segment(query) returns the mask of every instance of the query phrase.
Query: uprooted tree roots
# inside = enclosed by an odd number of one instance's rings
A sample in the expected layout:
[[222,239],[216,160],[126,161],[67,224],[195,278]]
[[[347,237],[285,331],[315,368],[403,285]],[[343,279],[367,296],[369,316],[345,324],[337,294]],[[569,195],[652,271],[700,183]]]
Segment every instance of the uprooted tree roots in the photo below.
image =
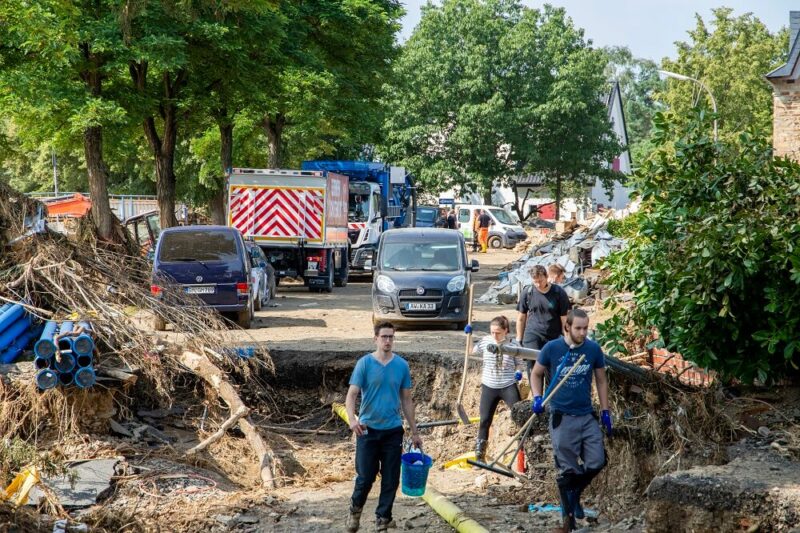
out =
[[[6,376],[0,383],[0,439],[21,438],[45,447],[66,438],[92,432],[106,432],[111,415],[124,419],[133,407],[154,406],[170,407],[175,396],[202,393],[204,397],[192,400],[196,404],[217,405],[214,386],[199,386],[194,372],[180,361],[185,350],[209,356],[221,378],[237,383],[274,369],[266,349],[259,349],[253,358],[243,359],[225,348],[225,331],[232,325],[215,313],[197,305],[174,305],[198,303],[189,296],[173,290],[168,302],[150,293],[150,266],[143,258],[129,255],[123,246],[101,243],[94,239],[71,240],[50,231],[37,232],[33,223],[42,213],[42,204],[0,186],[0,243],[4,248],[0,261],[0,297],[5,301],[23,302],[29,313],[43,320],[91,320],[96,340],[97,374],[121,372],[135,374],[140,384],[119,386],[99,384],[89,390],[59,388],[39,392],[34,382],[32,372]],[[175,345],[156,338],[145,322],[156,316],[176,326]],[[265,445],[255,452],[258,457],[271,454]],[[181,385],[188,385],[188,390],[176,391]]]

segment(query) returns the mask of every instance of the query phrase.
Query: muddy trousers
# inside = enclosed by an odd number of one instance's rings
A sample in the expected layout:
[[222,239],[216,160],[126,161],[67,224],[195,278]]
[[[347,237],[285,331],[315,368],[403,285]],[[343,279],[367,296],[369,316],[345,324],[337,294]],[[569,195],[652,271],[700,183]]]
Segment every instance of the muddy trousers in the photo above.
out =
[[513,384],[501,389],[492,388],[482,384],[479,410],[480,416],[480,421],[478,435],[478,439],[488,440],[489,430],[498,405],[501,399],[510,408],[516,403],[520,401],[520,397],[519,390],[516,384]]
[[400,479],[402,444],[404,431],[402,427],[385,430],[369,428],[367,434],[357,438],[355,463],[357,475],[351,501],[351,508],[361,510],[365,504],[379,470],[381,474],[380,494],[376,514],[376,518],[392,519],[392,509]]
[[559,473],[556,479],[562,502],[562,516],[574,515],[575,507],[582,493],[607,462],[602,433],[598,421],[593,414],[573,416],[552,411],[550,418],[550,431],[556,467]]

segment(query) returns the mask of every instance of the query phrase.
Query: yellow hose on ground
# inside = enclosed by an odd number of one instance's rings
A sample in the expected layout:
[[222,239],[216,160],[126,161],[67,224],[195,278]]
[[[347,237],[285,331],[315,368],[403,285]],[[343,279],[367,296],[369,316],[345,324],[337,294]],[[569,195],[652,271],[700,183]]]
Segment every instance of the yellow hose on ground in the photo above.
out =
[[422,499],[448,523],[460,533],[489,533],[489,530],[467,515],[461,509],[451,502],[440,493],[428,485]]
[[345,423],[349,425],[349,417],[348,417],[345,405],[337,402],[332,402],[332,411],[340,417],[342,418]]

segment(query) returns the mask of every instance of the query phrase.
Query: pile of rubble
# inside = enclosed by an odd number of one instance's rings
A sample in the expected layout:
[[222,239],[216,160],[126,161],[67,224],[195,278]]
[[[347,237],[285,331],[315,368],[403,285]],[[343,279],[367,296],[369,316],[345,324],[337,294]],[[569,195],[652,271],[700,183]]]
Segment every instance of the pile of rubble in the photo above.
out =
[[611,235],[606,229],[609,217],[599,214],[582,226],[573,222],[557,224],[554,232],[533,234],[525,243],[518,246],[517,251],[526,252],[499,275],[499,279],[476,301],[488,304],[512,304],[518,302],[518,296],[532,284],[530,269],[538,264],[547,267],[552,264],[557,264],[565,269],[565,281],[561,284],[574,304],[585,304],[600,275],[591,272],[594,266],[613,251],[622,249],[625,245],[625,241]]

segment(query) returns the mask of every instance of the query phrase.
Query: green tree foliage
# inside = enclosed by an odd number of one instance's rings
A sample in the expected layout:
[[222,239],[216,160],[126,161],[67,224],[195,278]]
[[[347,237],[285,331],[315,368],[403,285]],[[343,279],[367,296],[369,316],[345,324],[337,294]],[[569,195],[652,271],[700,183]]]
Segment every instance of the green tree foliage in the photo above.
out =
[[[786,57],[788,37],[786,29],[772,34],[759,19],[749,13],[736,17],[730,8],[714,9],[710,26],[697,14],[695,28],[689,31],[689,42],[677,42],[678,57],[674,60],[663,59],[662,69],[697,78],[703,81],[714,95],[718,104],[720,136],[729,141],[737,142],[740,132],[750,128],[758,135],[771,139],[772,125],[772,89],[764,79],[765,74],[784,62]],[[685,123],[691,115],[691,110],[696,104],[711,110],[708,96],[695,83],[670,79],[666,90],[658,95],[658,99],[669,107],[677,120]]]
[[422,20],[407,43],[395,67],[396,83],[387,96],[387,138],[383,150],[389,160],[400,161],[415,172],[424,188],[433,193],[452,187],[483,192],[488,198],[493,182],[503,182],[524,171],[542,174],[559,194],[566,182],[580,188],[600,177],[612,179],[606,164],[622,151],[612,132],[605,107],[606,85],[604,74],[605,56],[584,40],[582,30],[576,29],[563,10],[547,6],[541,11],[527,8],[513,0],[445,0],[440,6],[430,3],[423,9]]
[[[54,148],[62,165],[63,186],[84,190],[88,182],[93,198],[103,196],[97,187],[109,185],[114,192],[157,193],[163,227],[175,224],[174,205],[177,197],[210,204],[216,222],[223,212],[222,178],[225,170],[235,164],[267,165],[270,148],[295,165],[301,158],[353,153],[378,140],[384,116],[377,102],[383,82],[389,78],[401,8],[397,0],[329,0],[301,3],[284,0],[169,0],[118,2],[111,0],[43,1],[7,0],[0,4],[0,175],[25,190],[51,189],[49,157]],[[279,136],[271,139],[268,124],[273,117],[280,125]]]
[[107,191],[108,169],[103,157],[104,127],[121,125],[125,120],[125,112],[114,98],[107,98],[108,80],[113,70],[112,62],[122,45],[118,30],[116,3],[98,0],[67,3],[49,0],[33,3],[17,0],[9,0],[0,4],[0,40],[5,43],[0,80],[3,108],[12,110],[18,126],[18,139],[20,146],[30,146],[23,153],[41,152],[41,140],[48,139],[50,147],[68,155],[67,161],[82,147],[83,159],[93,200],[92,217],[102,239],[111,239],[113,226]]
[[398,0],[324,0],[319,2],[299,3],[287,0],[282,6],[290,22],[283,51],[287,57],[287,67],[281,70],[276,81],[268,86],[257,105],[269,148],[268,166],[276,169],[286,160],[296,165],[304,158],[339,155],[380,139],[383,111],[378,102],[382,94],[382,85],[390,79],[392,62],[397,52],[395,38],[403,11]]
[[711,138],[711,124],[708,115],[696,113],[685,128],[659,113],[654,120],[657,150],[630,180],[643,199],[635,231],[629,231],[629,247],[608,260],[613,289],[632,292],[636,307],[607,323],[603,332],[609,345],[618,347],[621,328],[629,319],[641,330],[657,329],[666,348],[700,365],[744,380],[776,378],[796,368],[800,355],[800,212],[800,165],[792,160],[773,157],[763,137],[743,132],[736,143],[714,143]]
[[655,99],[656,93],[666,90],[666,84],[660,77],[657,64],[652,60],[634,57],[628,47],[608,47],[603,50],[608,57],[606,72],[607,79],[618,81],[621,89],[631,157],[634,166],[645,159],[654,148],[651,141],[652,121],[656,112],[664,110],[665,105]]

